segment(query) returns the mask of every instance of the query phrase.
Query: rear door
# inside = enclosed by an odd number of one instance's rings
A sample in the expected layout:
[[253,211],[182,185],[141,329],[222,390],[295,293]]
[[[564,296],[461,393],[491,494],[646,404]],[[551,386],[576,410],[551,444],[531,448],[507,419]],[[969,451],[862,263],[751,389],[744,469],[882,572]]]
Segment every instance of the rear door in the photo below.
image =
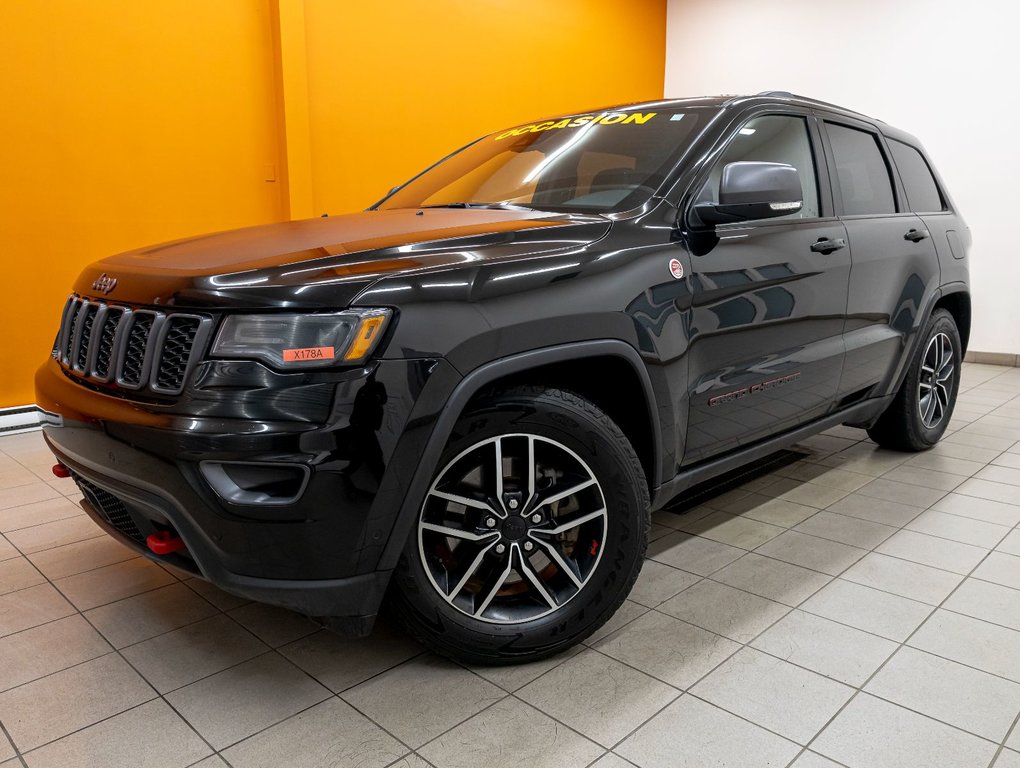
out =
[[928,160],[916,144],[896,139],[884,130],[886,143],[895,166],[910,209],[920,217],[930,236],[939,259],[940,271],[940,282],[943,286],[962,276],[963,261],[966,251],[963,243],[968,236],[965,225],[951,208],[951,203],[937,180]]
[[689,419],[684,464],[690,464],[762,439],[822,416],[833,407],[844,358],[842,337],[850,261],[844,226],[833,214],[825,161],[814,120],[806,113],[770,109],[737,122],[697,183],[695,202],[717,200],[721,170],[727,163],[746,160],[786,163],[799,170],[804,197],[802,210],[784,217],[716,226],[715,235],[703,253],[692,253],[692,299],[689,358]]
[[885,140],[870,124],[839,116],[825,116],[823,123],[836,208],[847,231],[852,259],[845,334],[846,361],[838,392],[839,399],[847,402],[883,392],[897,369],[920,316],[923,298],[939,285],[939,265],[931,236],[922,220],[910,210],[893,167]]

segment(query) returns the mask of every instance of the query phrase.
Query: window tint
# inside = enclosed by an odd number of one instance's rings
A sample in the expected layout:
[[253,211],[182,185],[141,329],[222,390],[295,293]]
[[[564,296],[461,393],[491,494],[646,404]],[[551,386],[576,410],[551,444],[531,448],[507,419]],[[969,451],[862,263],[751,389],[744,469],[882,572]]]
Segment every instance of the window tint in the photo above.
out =
[[723,169],[727,164],[740,161],[752,161],[782,163],[795,167],[799,171],[803,195],[803,205],[801,210],[780,218],[813,218],[819,216],[818,189],[815,168],[806,120],[799,117],[774,115],[754,118],[740,128],[713,169],[707,182],[698,198],[699,202],[718,202],[720,181]]
[[907,199],[912,210],[916,212],[934,212],[944,210],[944,205],[940,192],[927,163],[918,150],[908,145],[895,140],[889,140],[889,146],[906,192]]
[[889,172],[875,135],[868,132],[827,122],[827,131],[834,156],[839,186],[842,194],[844,213],[848,215],[862,215],[892,213],[897,212]]

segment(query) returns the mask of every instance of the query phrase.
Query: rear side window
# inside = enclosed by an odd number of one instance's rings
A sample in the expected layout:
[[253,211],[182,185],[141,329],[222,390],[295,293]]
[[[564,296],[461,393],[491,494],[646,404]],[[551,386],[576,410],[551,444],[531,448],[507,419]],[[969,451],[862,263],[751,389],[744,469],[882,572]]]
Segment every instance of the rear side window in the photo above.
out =
[[875,135],[869,132],[827,122],[827,131],[834,156],[839,186],[842,194],[844,213],[848,215],[869,215],[895,213],[896,207],[889,171]]
[[890,138],[888,142],[895,163],[900,174],[911,209],[916,213],[944,211],[945,206],[937,184],[927,163],[918,150],[911,146]]

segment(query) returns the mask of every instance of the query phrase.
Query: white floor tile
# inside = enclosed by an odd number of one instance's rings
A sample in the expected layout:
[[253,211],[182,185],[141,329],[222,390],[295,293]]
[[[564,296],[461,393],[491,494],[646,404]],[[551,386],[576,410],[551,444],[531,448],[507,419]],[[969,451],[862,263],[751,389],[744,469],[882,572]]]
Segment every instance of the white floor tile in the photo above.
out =
[[851,768],[973,768],[988,764],[997,747],[992,743],[862,692],[846,707],[812,744],[812,749]]
[[900,649],[867,685],[865,691],[998,743],[1002,741],[1020,709],[1020,684],[908,647]]
[[746,648],[732,657],[691,690],[693,694],[798,743],[806,745],[825,724],[852,696],[853,689],[843,684],[750,648]]
[[616,752],[642,768],[707,768],[711,766],[731,766],[743,768],[783,768],[798,754],[799,747],[792,742],[692,696],[685,695],[653,718],[619,746]]
[[766,631],[752,643],[753,647],[836,680],[856,687],[862,685],[868,678],[897,649],[897,643],[800,610],[794,610]]

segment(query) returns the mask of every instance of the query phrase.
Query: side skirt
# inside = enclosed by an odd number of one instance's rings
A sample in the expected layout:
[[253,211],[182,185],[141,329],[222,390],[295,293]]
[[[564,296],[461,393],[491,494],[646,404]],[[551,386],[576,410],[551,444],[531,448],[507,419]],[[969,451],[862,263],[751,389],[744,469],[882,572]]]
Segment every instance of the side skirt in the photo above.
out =
[[685,468],[671,480],[654,489],[651,507],[653,511],[659,510],[690,487],[764,457],[824,430],[846,423],[861,425],[869,424],[885,410],[894,395],[889,395],[882,398],[872,399],[858,403],[791,430],[722,456]]

